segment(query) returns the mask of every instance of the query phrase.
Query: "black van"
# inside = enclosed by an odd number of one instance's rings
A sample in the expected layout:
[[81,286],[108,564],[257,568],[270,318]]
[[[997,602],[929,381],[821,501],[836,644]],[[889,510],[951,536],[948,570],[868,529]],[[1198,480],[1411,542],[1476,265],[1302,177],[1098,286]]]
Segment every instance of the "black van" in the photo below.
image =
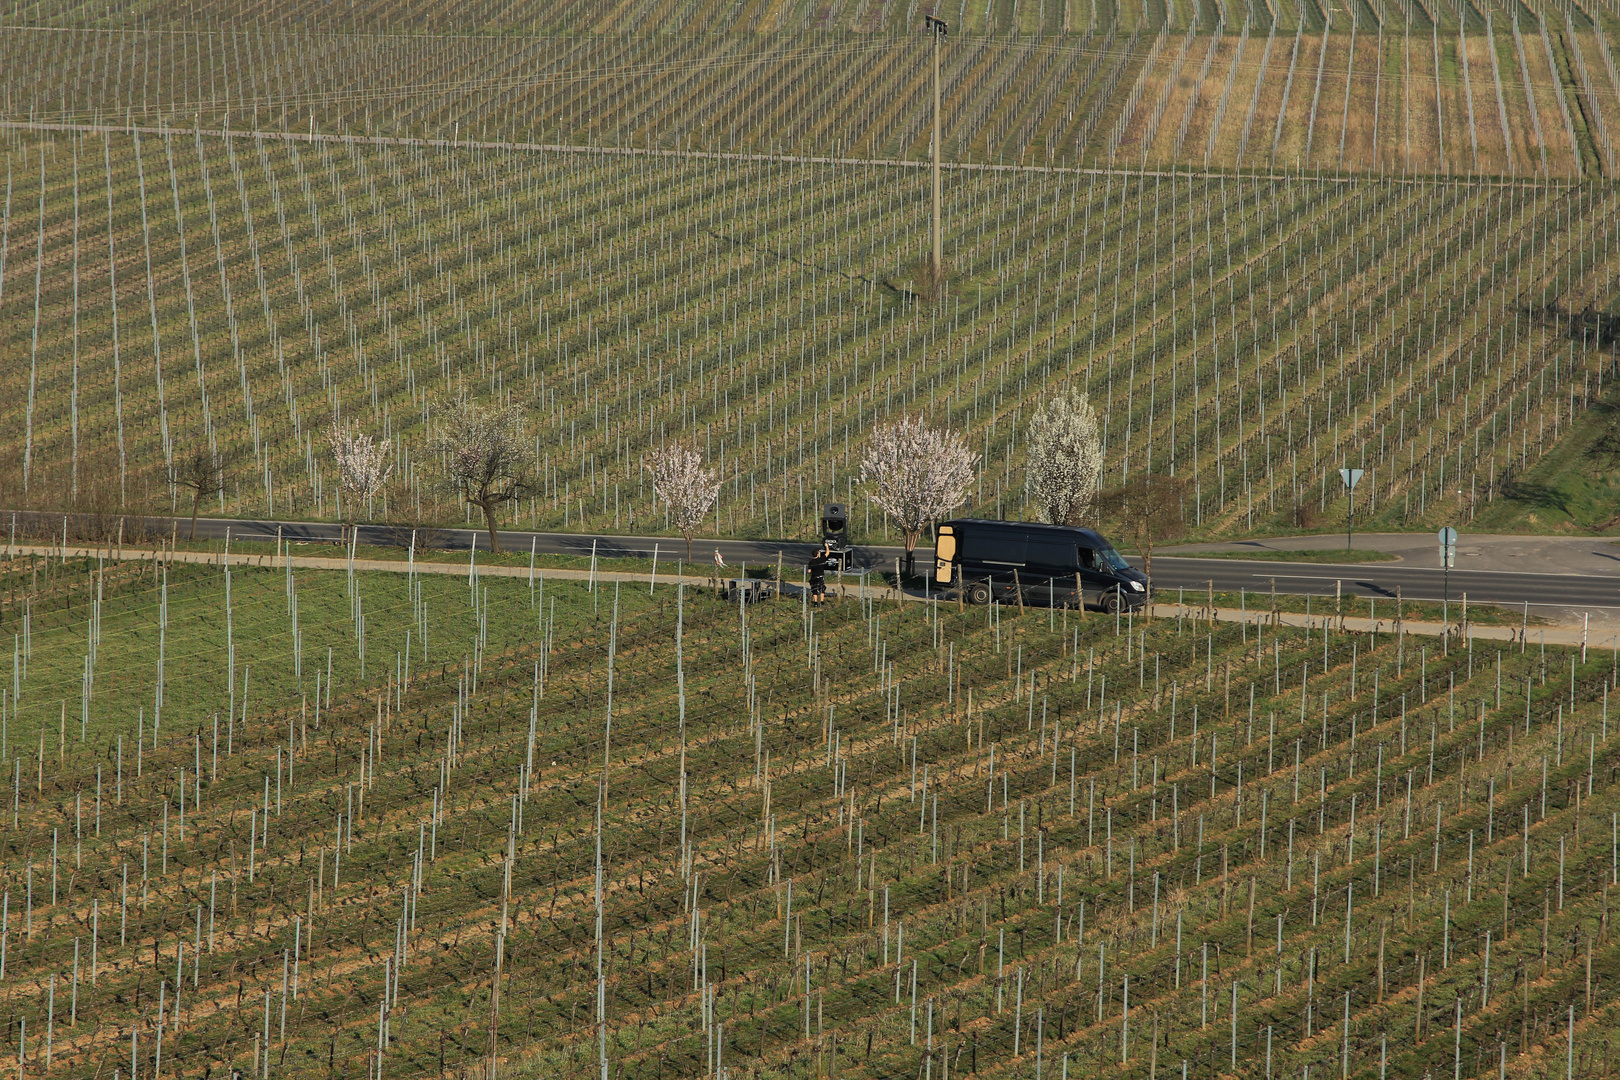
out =
[[935,582],[964,589],[966,598],[975,605],[989,603],[992,599],[1016,601],[1020,589],[1026,602],[1074,605],[1079,601],[1111,612],[1142,607],[1150,598],[1146,576],[1130,566],[1105,538],[1091,529],[1030,523],[957,518],[942,524],[937,529]]

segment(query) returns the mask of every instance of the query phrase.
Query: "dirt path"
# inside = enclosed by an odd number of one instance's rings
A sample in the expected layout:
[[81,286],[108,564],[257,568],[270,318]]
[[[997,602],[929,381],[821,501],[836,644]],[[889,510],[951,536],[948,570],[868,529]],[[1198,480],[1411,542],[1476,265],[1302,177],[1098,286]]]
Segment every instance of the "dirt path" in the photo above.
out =
[[[931,167],[927,160],[787,155],[647,148],[446,139],[230,129],[195,129],[196,133],[208,137],[262,139],[312,143],[320,142],[532,153],[567,153],[633,157],[637,156],[822,165],[869,166],[922,169]],[[960,171],[1034,173],[1064,175],[1219,179],[1231,172],[1185,169],[1144,169],[1048,166],[961,162],[942,162],[942,169]],[[157,136],[192,133],[194,129],[180,128],[17,121],[0,121],[0,129],[87,134],[139,134]],[[1361,176],[1268,170],[1251,174],[1260,179],[1280,181],[1308,181],[1330,184],[1354,184],[1370,178],[1386,185],[1426,185],[1463,178],[1446,176]],[[1539,187],[1531,180],[1475,178],[1465,181],[1475,187]]]

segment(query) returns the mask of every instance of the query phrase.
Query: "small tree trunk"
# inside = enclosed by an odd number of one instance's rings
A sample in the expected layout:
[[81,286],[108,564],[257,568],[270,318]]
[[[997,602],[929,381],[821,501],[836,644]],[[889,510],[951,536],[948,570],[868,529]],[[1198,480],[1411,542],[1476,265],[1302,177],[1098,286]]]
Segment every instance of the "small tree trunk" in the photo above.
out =
[[688,554],[687,562],[693,561],[693,553],[692,548],[694,536],[694,532],[690,530],[683,532],[686,543]]
[[194,493],[193,512],[191,517],[190,534],[189,539],[194,541],[197,520],[199,515],[201,492],[201,488],[195,488]]
[[1153,585],[1152,568],[1153,540],[1151,531],[1144,534],[1143,550],[1144,564],[1144,574],[1147,579],[1146,587],[1147,591],[1147,597],[1144,607],[1144,611],[1148,620],[1151,621],[1153,614]]
[[483,511],[486,521],[486,529],[489,537],[492,555],[500,552],[495,512],[497,504],[488,500],[475,503]]

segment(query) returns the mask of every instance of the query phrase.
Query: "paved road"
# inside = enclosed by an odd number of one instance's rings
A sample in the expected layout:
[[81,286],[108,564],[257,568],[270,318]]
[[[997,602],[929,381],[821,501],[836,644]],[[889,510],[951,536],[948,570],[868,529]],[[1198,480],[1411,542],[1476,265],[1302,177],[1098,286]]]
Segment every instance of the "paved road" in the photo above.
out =
[[1465,593],[1470,601],[1520,606],[1527,603],[1540,614],[1565,620],[1589,611],[1595,624],[1620,626],[1620,579],[1597,579],[1590,576],[1551,572],[1457,569],[1446,573],[1439,569],[1393,563],[1329,565],[1259,560],[1209,559],[1155,556],[1153,580],[1162,600],[1167,590],[1176,588],[1205,589],[1212,580],[1217,591],[1270,591],[1273,580],[1279,593],[1333,595],[1338,588],[1349,594],[1394,599],[1398,593],[1407,600],[1459,601]]
[[[1620,547],[1610,554],[1605,540],[1559,538],[1465,537],[1459,551],[1480,550],[1479,566],[1444,572],[1432,564],[1422,566],[1411,534],[1357,537],[1357,546],[1397,553],[1397,538],[1410,548],[1413,558],[1395,562],[1329,565],[1278,561],[1155,555],[1153,578],[1162,601],[1175,589],[1202,590],[1269,592],[1274,579],[1278,593],[1331,596],[1341,587],[1346,594],[1394,599],[1398,593],[1409,600],[1460,600],[1466,592],[1469,602],[1529,606],[1540,615],[1562,622],[1578,622],[1588,612],[1594,626],[1620,631]],[[657,552],[662,565],[686,560],[685,543],[680,538],[502,531],[502,550],[588,557],[594,550],[603,558],[651,558]],[[207,518],[197,521],[197,538],[273,541],[278,534],[295,545],[340,543],[341,527],[331,523]],[[706,568],[717,548],[729,566],[775,564],[779,553],[788,566],[803,564],[815,541],[699,540],[693,543],[694,559]],[[485,531],[454,527],[417,534],[420,546],[456,551],[490,551]],[[411,533],[391,526],[359,526],[361,545],[406,546]],[[889,568],[904,549],[892,546],[856,547],[856,567],[867,569]],[[152,534],[188,536],[190,521],[165,518],[140,519]],[[17,515],[19,524],[31,517],[35,537],[62,527],[59,515]],[[1265,545],[1331,547],[1328,537],[1264,541]],[[932,549],[919,547],[919,562],[925,565]],[[1574,553],[1585,550],[1590,558],[1581,563]],[[1231,544],[1207,547],[1242,548]]]
[[1261,559],[1198,559],[1198,553],[1261,550],[1321,550],[1342,548],[1343,536],[1306,536],[1180,546],[1155,557],[1155,580],[1158,587],[1203,586],[1213,577],[1217,589],[1270,589],[1273,576],[1279,592],[1331,594],[1340,581],[1346,591],[1364,596],[1393,597],[1397,586],[1408,599],[1459,599],[1465,591],[1470,601],[1529,606],[1540,614],[1565,622],[1578,622],[1588,613],[1594,625],[1620,630],[1620,548],[1609,538],[1461,534],[1456,567],[1447,573],[1440,568],[1437,538],[1428,532],[1356,534],[1353,549],[1395,556],[1395,562],[1329,565]]
[[[1620,578],[1620,537],[1582,537],[1538,535],[1472,534],[1464,529],[1458,539],[1456,569],[1516,572],[1536,571]],[[1231,558],[1246,552],[1257,553],[1310,550],[1344,551],[1346,541],[1343,535],[1307,535],[1182,545],[1159,549],[1167,556],[1197,556],[1211,552],[1226,552]],[[1393,557],[1402,565],[1439,569],[1438,544],[1435,533],[1426,531],[1415,533],[1356,533],[1352,543],[1356,552],[1376,552]]]

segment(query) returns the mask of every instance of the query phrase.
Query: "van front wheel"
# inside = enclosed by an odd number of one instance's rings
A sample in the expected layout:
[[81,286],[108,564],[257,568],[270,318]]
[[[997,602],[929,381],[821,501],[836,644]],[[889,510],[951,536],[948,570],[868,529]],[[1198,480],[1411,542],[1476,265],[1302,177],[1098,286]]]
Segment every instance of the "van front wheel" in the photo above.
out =
[[1119,613],[1122,605],[1120,595],[1117,590],[1112,590],[1104,594],[1102,598],[1102,605],[1106,613],[1113,615]]
[[969,602],[975,605],[986,605],[991,602],[992,592],[988,583],[980,582],[971,585],[967,593]]

